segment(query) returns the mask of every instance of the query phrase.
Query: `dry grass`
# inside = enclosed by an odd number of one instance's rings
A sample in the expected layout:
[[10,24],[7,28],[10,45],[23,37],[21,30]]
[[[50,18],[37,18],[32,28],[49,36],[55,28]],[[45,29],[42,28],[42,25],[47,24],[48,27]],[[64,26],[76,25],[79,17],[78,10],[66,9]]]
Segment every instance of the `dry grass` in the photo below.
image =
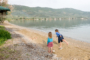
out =
[[1,47],[0,50],[0,60],[12,60],[13,58],[13,60],[17,59],[20,55],[20,52],[14,49],[13,46],[10,46],[6,47]]

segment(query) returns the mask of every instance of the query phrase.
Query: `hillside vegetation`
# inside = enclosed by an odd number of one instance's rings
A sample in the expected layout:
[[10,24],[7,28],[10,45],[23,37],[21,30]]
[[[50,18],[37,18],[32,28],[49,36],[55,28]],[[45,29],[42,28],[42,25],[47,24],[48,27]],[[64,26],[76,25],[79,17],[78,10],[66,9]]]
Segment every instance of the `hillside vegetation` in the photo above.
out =
[[6,40],[11,38],[11,34],[6,30],[5,31],[5,27],[0,25],[0,45],[2,45]]
[[49,8],[43,7],[45,8],[39,7],[30,7],[19,5],[13,5],[14,8],[12,14],[13,16],[17,16],[30,17],[53,17],[57,18],[58,17],[62,17],[64,18],[67,17],[65,18],[70,17],[78,17],[76,18],[80,17],[89,18],[90,14],[90,12],[86,12],[78,10],[71,8],[55,9]]

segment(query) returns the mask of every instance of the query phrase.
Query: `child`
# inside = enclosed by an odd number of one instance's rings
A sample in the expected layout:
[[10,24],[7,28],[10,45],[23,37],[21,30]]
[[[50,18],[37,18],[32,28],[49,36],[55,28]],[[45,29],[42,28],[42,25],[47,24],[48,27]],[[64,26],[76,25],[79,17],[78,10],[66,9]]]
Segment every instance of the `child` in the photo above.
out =
[[53,42],[52,33],[50,31],[48,34],[47,44],[48,48],[48,52],[51,52],[52,53]]
[[61,43],[60,44],[59,48],[62,49],[62,43],[61,42],[65,41],[64,42],[68,45],[68,43],[65,39],[64,41],[64,38],[59,32],[57,28],[55,31],[58,38],[58,43]]

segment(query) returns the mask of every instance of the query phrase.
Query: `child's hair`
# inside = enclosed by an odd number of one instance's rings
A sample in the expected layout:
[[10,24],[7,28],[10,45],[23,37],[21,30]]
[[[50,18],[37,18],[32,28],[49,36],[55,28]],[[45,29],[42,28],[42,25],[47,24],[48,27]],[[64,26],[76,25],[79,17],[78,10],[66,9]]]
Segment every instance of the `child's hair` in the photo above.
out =
[[48,35],[49,38],[52,38],[52,32],[49,32]]
[[58,29],[55,29],[55,32],[58,32]]

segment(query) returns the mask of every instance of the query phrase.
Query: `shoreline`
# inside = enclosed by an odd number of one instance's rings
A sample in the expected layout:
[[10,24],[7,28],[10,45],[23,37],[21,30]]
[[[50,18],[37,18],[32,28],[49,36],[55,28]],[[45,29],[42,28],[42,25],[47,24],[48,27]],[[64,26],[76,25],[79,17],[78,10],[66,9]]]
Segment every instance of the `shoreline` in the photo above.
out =
[[[58,45],[56,35],[53,35],[54,42],[53,40],[54,45],[53,49],[55,50],[55,53],[53,53],[57,55],[57,57],[61,57],[65,59],[66,60],[66,59],[75,58],[80,59],[89,60],[90,58],[90,43],[82,42],[83,41],[78,41],[74,39],[66,37],[65,36],[65,41],[66,39],[69,43],[68,47],[64,42],[63,45],[63,49],[61,50],[58,49]],[[35,30],[24,27],[18,26],[10,23],[6,23],[9,25],[13,27],[13,29],[18,28],[16,29],[20,28],[19,29],[17,32],[21,33],[29,38],[31,38],[32,41],[36,43],[34,44],[37,44],[43,48],[43,49],[47,50],[46,42],[47,44],[46,40],[47,42],[47,33],[40,31]],[[86,58],[87,56],[87,59]]]
[[[21,26],[10,23],[9,24],[16,26],[27,29],[33,30],[41,32],[48,33],[41,30],[32,28],[30,28]],[[73,37],[64,36],[65,38],[69,38],[73,40],[74,40],[85,43],[90,44],[90,42],[83,41],[78,39],[72,38]],[[55,35],[54,33],[53,35]]]
[[[78,41],[88,43],[90,43],[90,42],[85,41],[73,38],[71,37],[65,36],[63,37],[68,38]],[[47,33],[47,32],[37,29],[25,27],[25,28],[35,30],[40,31],[46,33]],[[57,34],[52,34],[55,35]],[[18,24],[17,26],[19,26]],[[21,27],[23,27],[22,25]]]
[[[67,38],[71,38],[71,39],[83,42],[88,43],[90,43],[89,39],[86,39],[89,41],[85,41],[85,39],[81,39],[83,38],[81,36],[79,40],[79,38],[76,38],[72,36],[73,37],[69,36],[65,36],[65,33],[63,36]],[[35,30],[47,33],[49,32],[42,30],[40,30],[36,28],[27,27],[21,26],[22,27],[29,29]],[[54,31],[53,33],[55,34]],[[15,25],[14,23],[13,25]],[[17,26],[19,26],[18,24]],[[12,24],[12,23],[11,22],[11,24]]]

